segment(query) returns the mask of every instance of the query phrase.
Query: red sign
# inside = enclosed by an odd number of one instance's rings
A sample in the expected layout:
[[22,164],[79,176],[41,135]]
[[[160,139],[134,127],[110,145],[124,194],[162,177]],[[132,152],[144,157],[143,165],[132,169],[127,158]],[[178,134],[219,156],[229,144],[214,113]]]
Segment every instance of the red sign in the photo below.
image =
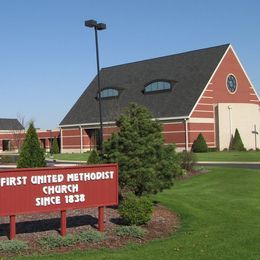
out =
[[20,169],[4,171],[0,171],[0,216],[6,216],[51,211],[60,211],[64,210],[106,206],[118,204],[118,166],[115,164],[105,164],[103,165],[98,165],[70,167],[41,168],[31,169]]

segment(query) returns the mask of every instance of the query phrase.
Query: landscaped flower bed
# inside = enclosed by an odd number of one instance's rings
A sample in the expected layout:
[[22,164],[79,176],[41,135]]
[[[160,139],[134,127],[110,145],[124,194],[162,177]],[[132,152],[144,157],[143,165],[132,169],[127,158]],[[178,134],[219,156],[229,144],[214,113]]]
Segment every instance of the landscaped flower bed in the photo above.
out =
[[121,247],[130,242],[141,243],[154,239],[168,236],[179,227],[180,220],[176,214],[161,206],[155,206],[151,221],[146,225],[139,227],[133,227],[129,229],[122,225],[122,221],[116,208],[110,207],[106,208],[105,213],[105,232],[100,234],[97,230],[97,217],[98,213],[97,209],[88,209],[68,211],[67,226],[67,236],[61,237],[59,233],[60,225],[60,216],[59,212],[55,213],[49,213],[17,216],[17,235],[15,241],[9,241],[7,237],[9,233],[9,217],[1,218],[0,231],[0,255],[14,255],[18,253],[28,254],[37,253],[42,254],[50,252],[59,252],[68,251],[79,248],[81,249],[96,248],[114,248]]

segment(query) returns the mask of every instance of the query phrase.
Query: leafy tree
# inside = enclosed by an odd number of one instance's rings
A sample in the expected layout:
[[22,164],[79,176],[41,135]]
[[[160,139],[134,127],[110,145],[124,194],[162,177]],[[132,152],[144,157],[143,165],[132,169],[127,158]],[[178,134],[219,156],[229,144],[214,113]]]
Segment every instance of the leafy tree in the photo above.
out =
[[27,131],[24,143],[23,144],[20,152],[19,159],[17,163],[17,168],[27,168],[42,167],[46,166],[45,160],[44,153],[43,149],[40,147],[40,143],[35,129],[33,123],[34,122],[31,122]]
[[243,143],[239,132],[237,128],[235,131],[235,134],[233,140],[232,138],[231,145],[231,150],[240,151],[244,151],[245,149],[244,145]]
[[162,128],[158,121],[152,120],[152,115],[145,107],[132,103],[119,118],[116,124],[120,131],[111,135],[113,136],[104,144],[105,158],[105,162],[114,162],[119,164],[119,182],[121,190],[128,190],[133,192],[140,197],[143,194],[155,193],[169,187],[173,184],[173,177],[177,174],[180,169],[180,164],[176,154],[174,146],[170,146],[164,147],[163,137],[161,132]]
[[101,162],[101,160],[97,151],[96,150],[92,150],[90,153],[89,158],[88,156],[87,164],[97,164]]
[[51,150],[53,154],[57,154],[61,151],[59,151],[59,147],[57,138],[54,138],[52,144]]
[[202,152],[206,152],[208,151],[208,147],[206,142],[202,134],[203,133],[200,133],[195,141],[193,142],[192,149],[193,152],[198,152],[198,153]]

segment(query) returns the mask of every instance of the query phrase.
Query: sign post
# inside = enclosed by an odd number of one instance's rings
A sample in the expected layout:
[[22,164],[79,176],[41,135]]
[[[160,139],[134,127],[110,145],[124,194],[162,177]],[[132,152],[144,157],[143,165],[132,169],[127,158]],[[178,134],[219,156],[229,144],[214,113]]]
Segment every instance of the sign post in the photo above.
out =
[[10,216],[10,239],[14,239],[16,234],[16,223],[15,219],[16,215],[58,211],[60,212],[60,223],[61,227],[60,232],[61,236],[66,236],[67,216],[66,218],[67,210],[86,208],[94,208],[98,207],[98,231],[104,231],[104,206],[118,205],[118,166],[115,164],[105,164],[101,165],[95,165],[70,167],[41,168],[6,170],[0,172],[0,216]]
[[61,233],[60,231],[61,236],[65,236],[66,234],[67,221],[66,214],[66,210],[62,210],[61,213]]
[[105,231],[104,230],[104,207],[99,207],[98,210],[98,230],[101,232]]
[[15,215],[11,215],[10,218],[10,234],[9,236],[11,240],[15,238],[16,234],[16,224]]

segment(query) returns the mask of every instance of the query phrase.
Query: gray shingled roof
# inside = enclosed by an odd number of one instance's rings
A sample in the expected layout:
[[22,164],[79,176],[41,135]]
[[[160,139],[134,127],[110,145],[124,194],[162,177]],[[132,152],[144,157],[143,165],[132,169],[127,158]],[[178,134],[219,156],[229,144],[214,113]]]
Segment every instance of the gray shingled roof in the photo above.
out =
[[[107,99],[103,99],[103,122],[114,121],[118,115],[129,103],[134,102],[144,105],[153,113],[156,118],[176,117],[187,116],[191,111],[221,59],[229,46],[229,44],[168,56],[126,64],[105,68],[100,71],[101,83],[101,88],[111,87],[120,88],[120,98]],[[99,115],[97,93],[97,76],[90,84],[59,125],[65,125],[91,123],[99,122]],[[148,83],[158,79],[163,80],[167,80],[176,82],[171,91],[151,94],[143,94],[144,86]]]
[[10,119],[4,118],[0,118],[0,130],[23,130],[24,128],[17,119]]

